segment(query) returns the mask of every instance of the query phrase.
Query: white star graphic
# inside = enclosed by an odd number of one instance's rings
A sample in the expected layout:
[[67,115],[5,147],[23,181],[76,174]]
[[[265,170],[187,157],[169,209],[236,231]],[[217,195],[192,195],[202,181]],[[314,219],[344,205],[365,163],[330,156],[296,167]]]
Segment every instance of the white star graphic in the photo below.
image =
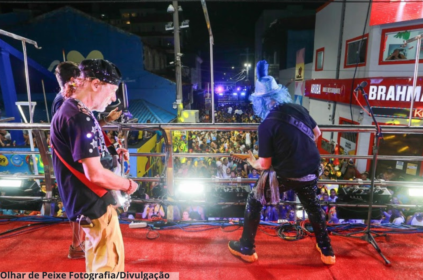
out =
[[97,130],[95,126],[93,126],[91,131],[94,136]]
[[98,146],[98,145],[97,141],[93,139],[91,143],[89,144],[92,145],[93,149],[97,148]]

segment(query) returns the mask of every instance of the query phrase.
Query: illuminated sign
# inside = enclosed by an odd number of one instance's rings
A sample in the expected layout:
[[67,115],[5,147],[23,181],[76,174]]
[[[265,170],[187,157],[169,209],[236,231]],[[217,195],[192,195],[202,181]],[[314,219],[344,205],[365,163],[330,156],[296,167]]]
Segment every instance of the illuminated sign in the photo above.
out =
[[[366,100],[361,92],[351,94],[351,90],[356,88],[361,83],[365,81],[368,85],[363,88],[371,107],[407,108],[410,108],[410,104],[413,97],[413,79],[409,78],[389,77],[372,77],[373,78],[343,79],[315,79],[306,81],[305,90],[305,96],[315,99],[330,101],[348,104],[366,106]],[[423,94],[422,90],[423,84],[423,78],[418,78],[414,93],[414,108],[423,108]]]
[[[395,86],[393,85],[388,87],[386,86],[378,86],[370,85],[368,97],[369,97],[369,100],[403,101],[410,101],[412,94],[413,90],[413,86]],[[420,97],[421,93],[421,86],[417,86],[415,89],[415,101],[423,101]]]
[[[409,115],[410,109],[408,108],[397,108],[377,107],[372,107],[372,110],[375,115],[375,116],[380,117],[392,118],[403,119],[408,119],[410,114]],[[423,119],[423,108],[415,108],[417,109],[413,109],[412,118],[414,118]]]

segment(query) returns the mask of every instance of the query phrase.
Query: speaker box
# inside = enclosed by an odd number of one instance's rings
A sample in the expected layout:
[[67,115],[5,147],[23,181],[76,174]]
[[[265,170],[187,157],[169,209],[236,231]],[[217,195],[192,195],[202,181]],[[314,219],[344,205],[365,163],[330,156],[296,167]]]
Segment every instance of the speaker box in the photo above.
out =
[[[337,217],[340,219],[367,219],[368,217],[368,208],[356,207],[346,207],[336,206],[337,213]],[[380,208],[373,208],[372,211],[371,215],[371,219],[381,219],[381,213]]]
[[208,218],[212,217],[215,218],[217,217],[222,218],[242,218],[244,217],[244,213],[245,205],[214,205],[216,206],[212,206],[206,207],[206,211],[205,213]]
[[[338,197],[337,202],[343,202],[349,204],[368,204],[370,197],[370,188],[364,187],[359,187],[350,186],[346,187],[340,187],[338,190]],[[368,219],[368,207],[350,207],[336,206],[338,218],[345,219]],[[373,204],[378,205],[388,204],[391,198],[391,194],[387,188],[375,188],[373,195]],[[380,208],[373,208],[371,214],[371,219],[381,219],[381,213]]]

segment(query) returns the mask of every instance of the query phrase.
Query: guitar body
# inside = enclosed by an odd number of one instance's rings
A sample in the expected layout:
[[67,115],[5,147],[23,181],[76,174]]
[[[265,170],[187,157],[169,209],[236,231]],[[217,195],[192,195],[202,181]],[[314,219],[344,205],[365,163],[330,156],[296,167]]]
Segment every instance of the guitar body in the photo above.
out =
[[[108,191],[110,192],[115,202],[114,207],[117,211],[120,214],[128,211],[128,210],[130,206],[131,199],[130,195],[126,194],[126,193],[119,190],[112,190]],[[123,171],[123,164],[122,162],[123,158],[119,159],[118,155],[113,155],[114,161],[115,159],[117,164],[116,164],[112,171],[117,175],[123,177],[127,178],[126,177]]]
[[130,204],[131,199],[129,195],[121,191],[117,190],[112,190],[108,192],[110,192],[115,202],[114,207],[117,211],[120,214],[128,211]]

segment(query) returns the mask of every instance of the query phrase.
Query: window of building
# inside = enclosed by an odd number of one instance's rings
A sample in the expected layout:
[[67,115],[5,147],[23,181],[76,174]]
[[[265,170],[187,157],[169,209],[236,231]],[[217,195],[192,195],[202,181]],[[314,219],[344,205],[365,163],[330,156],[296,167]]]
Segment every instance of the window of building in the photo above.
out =
[[365,36],[360,36],[346,41],[346,45],[344,65],[345,68],[353,67],[358,66],[365,66],[366,64],[367,57],[368,39],[368,34],[363,35]]
[[137,17],[137,13],[131,13],[132,18],[133,17]]
[[130,16],[130,14],[128,13],[124,13],[122,14],[123,18],[129,18]]
[[[384,29],[382,30],[380,50],[379,57],[379,64],[414,64],[416,55],[417,47],[417,40],[406,45],[404,45],[405,41],[406,41],[423,33],[423,25],[415,25],[411,26],[405,26],[396,28]],[[420,48],[420,63],[423,63],[423,53]]]
[[126,24],[129,25],[132,23],[130,21],[126,21]]
[[316,50],[315,61],[315,71],[321,71],[323,70],[324,60],[324,48],[321,48]]

